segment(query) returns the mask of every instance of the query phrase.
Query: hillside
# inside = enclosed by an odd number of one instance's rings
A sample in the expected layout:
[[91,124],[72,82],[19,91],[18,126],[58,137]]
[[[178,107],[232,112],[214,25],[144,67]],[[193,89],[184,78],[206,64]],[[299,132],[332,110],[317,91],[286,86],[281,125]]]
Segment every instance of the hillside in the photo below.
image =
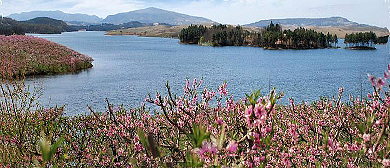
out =
[[92,67],[92,58],[77,52],[62,45],[40,38],[32,36],[17,35],[7,36],[0,35],[0,56],[1,63],[0,70],[2,74],[6,73],[11,76],[28,75],[36,75],[55,74],[71,72],[76,72],[80,70]]
[[188,15],[160,9],[151,7],[152,8],[148,8],[124,13],[119,13],[114,15],[110,15],[105,18],[102,22],[106,23],[119,24],[120,24],[133,21],[138,21],[144,23],[165,23],[173,25],[178,25],[201,24],[209,24],[216,23],[211,20],[205,18],[192,16]]
[[38,17],[40,18],[35,18],[30,20],[24,21],[16,21],[10,18],[3,18],[1,22],[0,23],[0,34],[3,35],[21,34],[28,33],[49,34],[59,34],[63,32],[73,31],[76,30],[69,26],[63,21],[45,17]]
[[160,26],[155,26],[137,27],[125,29],[121,29],[110,31],[107,32],[106,35],[134,35],[148,37],[159,37],[174,38],[178,38],[181,30],[184,28],[188,27],[184,25],[177,26],[173,26],[159,25]]
[[79,14],[73,14],[65,13],[61,11],[33,11],[29,12],[25,12],[12,14],[7,17],[9,17],[18,21],[24,21],[32,19],[38,17],[48,17],[69,22],[88,23],[98,23],[103,20],[102,19],[95,15]]
[[243,26],[261,28],[266,26],[272,21],[276,24],[281,24],[284,29],[294,29],[299,27],[303,27],[315,30],[316,31],[326,33],[328,32],[332,34],[337,34],[339,38],[344,38],[346,33],[367,32],[371,31],[375,32],[379,36],[389,35],[389,29],[385,28],[378,27],[365,24],[360,24],[341,17],[331,17],[329,18],[301,18],[279,19],[275,19],[263,20],[253,23],[245,25]]

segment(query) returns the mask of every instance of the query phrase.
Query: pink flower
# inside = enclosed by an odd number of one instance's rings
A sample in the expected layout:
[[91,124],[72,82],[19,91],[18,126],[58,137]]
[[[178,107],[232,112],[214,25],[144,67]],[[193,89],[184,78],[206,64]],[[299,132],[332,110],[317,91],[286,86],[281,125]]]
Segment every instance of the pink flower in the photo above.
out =
[[266,112],[262,105],[259,103],[260,104],[256,104],[254,111],[256,118],[260,119],[267,114],[266,113]]
[[220,117],[216,117],[216,124],[220,126],[224,123],[224,120],[221,118]]
[[370,100],[371,99],[373,98],[371,94],[369,92],[367,96]]
[[381,78],[378,78],[377,81],[377,85],[380,89],[381,88],[385,85],[385,81]]
[[390,159],[383,159],[382,163],[384,167],[390,167]]
[[218,152],[217,147],[213,142],[206,141],[205,143],[204,141],[201,149],[197,149],[196,152],[200,157],[200,158],[204,159],[206,158],[214,155]]
[[375,124],[378,125],[382,124],[382,119],[380,119],[376,121]]
[[386,80],[390,78],[390,75],[388,71],[385,71],[384,73],[384,77]]
[[238,145],[236,142],[237,141],[232,141],[228,144],[227,149],[227,151],[230,153],[236,153]]
[[374,80],[375,78],[376,77],[369,75],[371,74],[367,74],[367,75],[373,86],[375,86],[376,85]]
[[370,140],[370,134],[365,134],[363,135],[363,139],[365,142],[369,142]]
[[218,90],[221,95],[226,96],[227,96],[228,92],[226,89],[227,88],[227,84],[225,81],[221,86],[220,85]]
[[245,113],[245,117],[248,118],[252,115],[253,111],[252,106],[250,106],[246,108]]

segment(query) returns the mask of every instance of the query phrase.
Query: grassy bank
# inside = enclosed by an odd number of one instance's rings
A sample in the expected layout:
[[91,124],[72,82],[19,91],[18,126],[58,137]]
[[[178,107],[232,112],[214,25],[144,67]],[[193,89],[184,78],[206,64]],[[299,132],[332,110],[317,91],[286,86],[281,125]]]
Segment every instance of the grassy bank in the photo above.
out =
[[92,67],[92,63],[93,59],[85,55],[79,53],[62,45],[37,37],[20,35],[14,35],[10,36],[0,36],[0,72],[7,76],[32,75],[37,75],[56,74],[73,72]]
[[[159,93],[145,98],[145,103],[153,104],[161,110],[150,111],[143,105],[134,109],[115,107],[107,101],[107,112],[95,112],[90,108],[91,114],[84,116],[64,116],[62,107],[47,108],[37,105],[36,94],[30,92],[22,82],[3,81],[0,94],[0,167],[28,167],[35,166],[50,167],[54,166],[65,167],[219,167],[223,166],[232,167],[390,167],[389,117],[390,99],[387,93],[388,89],[383,78],[369,77],[375,90],[364,99],[351,98],[349,102],[341,102],[343,88],[339,92],[338,97],[297,104],[292,98],[289,105],[278,105],[277,101],[284,95],[273,90],[267,95],[260,95],[259,92],[254,92],[241,99],[235,99],[229,93],[226,82],[214,90],[202,86],[203,81],[187,81],[182,94],[173,94],[168,84],[165,97]],[[389,78],[389,71],[385,70],[385,79]]]

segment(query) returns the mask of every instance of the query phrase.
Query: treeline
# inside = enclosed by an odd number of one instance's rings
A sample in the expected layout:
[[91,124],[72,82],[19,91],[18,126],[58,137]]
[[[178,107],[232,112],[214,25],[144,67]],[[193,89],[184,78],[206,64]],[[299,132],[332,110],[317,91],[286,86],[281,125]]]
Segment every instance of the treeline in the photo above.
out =
[[270,25],[265,28],[262,32],[258,33],[256,41],[259,46],[267,48],[272,48],[295,49],[308,49],[327,48],[332,47],[332,44],[337,45],[338,41],[337,35],[325,34],[321,32],[320,33],[310,29],[306,29],[301,27],[294,30],[287,29],[289,30],[282,30],[282,27],[278,24],[273,24],[271,21]]
[[387,44],[388,43],[389,35],[385,36],[382,36],[377,38],[374,42],[376,44]]
[[338,41],[336,35],[319,33],[313,30],[302,28],[295,29],[294,31],[290,30],[282,30],[282,27],[278,24],[274,24],[271,22],[269,26],[266,27],[259,32],[251,32],[244,29],[240,26],[214,25],[210,27],[194,25],[192,25],[187,28],[183,28],[179,36],[181,42],[184,43],[217,46],[256,46],[271,49],[306,49],[325,48],[332,47],[332,44],[336,45]]
[[25,34],[25,30],[22,27],[17,24],[17,21],[14,20],[9,18],[4,18],[0,20],[0,35],[5,35],[7,36],[15,34],[19,35],[23,35]]
[[200,26],[196,25],[192,25],[187,28],[182,29],[179,38],[182,43],[195,44],[207,45],[218,46],[237,46],[248,45],[243,43],[248,41],[244,39],[251,33],[249,31],[243,30],[241,26],[230,26],[219,24],[221,25],[215,25],[208,27],[201,25]]
[[26,33],[50,34],[59,34],[63,32],[76,31],[76,30],[69,26],[63,21],[50,18],[46,17],[39,17],[26,21],[16,21],[10,18],[6,18],[0,19],[0,35],[14,35],[12,34],[22,35]]
[[374,48],[374,44],[386,44],[388,41],[388,36],[377,37],[376,34],[370,31],[371,32],[363,32],[348,34],[345,35],[345,39],[344,43],[350,48],[354,48],[365,47]]

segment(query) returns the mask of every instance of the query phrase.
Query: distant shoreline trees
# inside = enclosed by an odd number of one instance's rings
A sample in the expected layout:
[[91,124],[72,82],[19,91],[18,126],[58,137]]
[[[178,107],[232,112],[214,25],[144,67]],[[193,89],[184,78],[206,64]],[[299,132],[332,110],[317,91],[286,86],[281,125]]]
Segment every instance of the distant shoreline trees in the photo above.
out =
[[299,28],[294,30],[282,30],[282,28],[279,24],[275,24],[272,23],[259,32],[250,32],[244,29],[240,26],[215,25],[208,27],[200,25],[191,25],[187,28],[183,28],[179,36],[181,44],[182,43],[217,46],[253,46],[262,47],[268,49],[307,49],[328,48],[332,47],[332,44],[336,45],[338,41],[337,35],[325,34],[316,32],[316,31],[303,28]]

